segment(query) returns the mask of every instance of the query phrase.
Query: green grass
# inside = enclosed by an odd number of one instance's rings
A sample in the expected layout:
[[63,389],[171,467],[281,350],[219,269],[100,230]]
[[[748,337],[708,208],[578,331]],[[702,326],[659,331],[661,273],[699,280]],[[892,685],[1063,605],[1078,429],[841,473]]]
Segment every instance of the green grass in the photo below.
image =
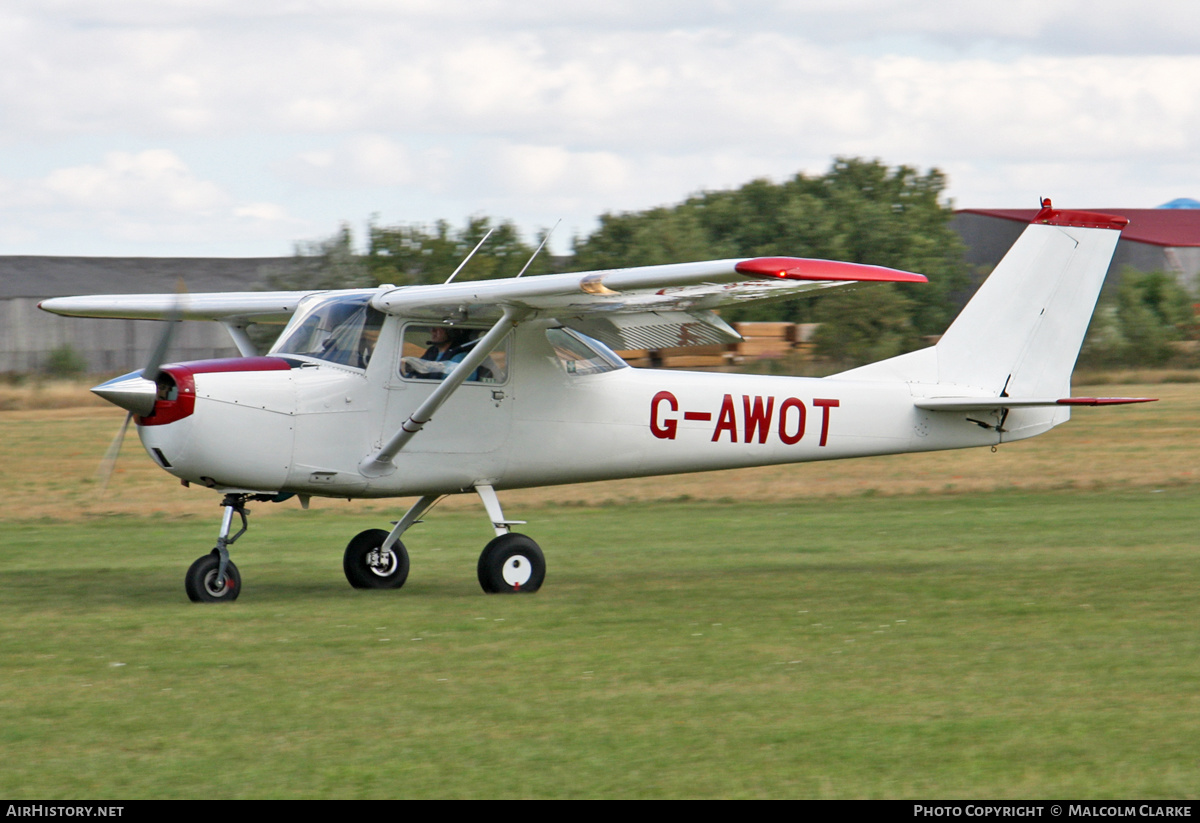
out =
[[116,517],[70,522],[8,521],[0,549],[0,794],[11,798],[458,797],[1197,797],[1200,793],[1200,579],[1194,550],[1200,489],[1186,486],[1162,490],[856,497],[782,504],[696,503],[513,510],[548,553],[547,585],[536,596],[485,596],[475,582],[475,561],[490,532],[476,511],[438,511],[408,534],[413,572],[401,592],[354,592],[341,577],[340,551],[353,532],[383,524],[327,511],[279,513],[260,520],[233,550],[245,583],[240,601],[214,606],[190,605],[182,590],[183,571],[213,543],[217,519]]

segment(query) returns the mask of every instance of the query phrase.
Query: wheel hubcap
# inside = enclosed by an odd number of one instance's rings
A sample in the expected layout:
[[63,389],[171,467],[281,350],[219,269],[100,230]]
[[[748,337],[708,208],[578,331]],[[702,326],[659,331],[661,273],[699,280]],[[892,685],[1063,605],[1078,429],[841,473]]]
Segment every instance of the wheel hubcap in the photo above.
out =
[[387,577],[391,575],[396,571],[398,564],[398,559],[396,555],[392,550],[382,554],[379,550],[373,550],[367,554],[366,561],[368,567],[373,574],[380,577]]
[[225,596],[231,592],[233,587],[233,582],[231,577],[227,572],[224,582],[219,585],[217,584],[218,575],[217,570],[212,570],[204,577],[204,586],[206,591],[210,596],[217,597],[221,597]]
[[504,581],[511,587],[518,588],[526,584],[532,576],[533,568],[529,560],[524,555],[513,555],[504,562],[502,573]]

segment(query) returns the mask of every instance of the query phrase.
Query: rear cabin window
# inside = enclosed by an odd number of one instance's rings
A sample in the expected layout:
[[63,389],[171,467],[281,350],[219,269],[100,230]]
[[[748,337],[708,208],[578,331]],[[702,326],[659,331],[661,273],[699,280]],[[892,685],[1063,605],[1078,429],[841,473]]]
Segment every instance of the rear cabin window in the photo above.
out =
[[588,375],[602,373],[628,367],[626,363],[607,346],[599,341],[575,331],[564,328],[547,329],[546,335],[560,364],[569,375]]

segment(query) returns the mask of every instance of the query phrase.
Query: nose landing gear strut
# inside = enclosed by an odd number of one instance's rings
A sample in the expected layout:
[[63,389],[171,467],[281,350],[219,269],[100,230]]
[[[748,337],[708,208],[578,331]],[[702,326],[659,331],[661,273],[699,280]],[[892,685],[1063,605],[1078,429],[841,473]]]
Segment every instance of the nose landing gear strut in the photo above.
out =
[[[188,570],[185,579],[185,589],[190,600],[194,602],[231,602],[237,599],[241,589],[241,576],[236,566],[230,559],[228,548],[248,530],[247,510],[244,505],[250,500],[267,501],[274,499],[272,495],[237,493],[225,494],[222,503],[224,512],[216,546],[211,552],[197,559]],[[230,537],[234,512],[241,518],[241,529]]]

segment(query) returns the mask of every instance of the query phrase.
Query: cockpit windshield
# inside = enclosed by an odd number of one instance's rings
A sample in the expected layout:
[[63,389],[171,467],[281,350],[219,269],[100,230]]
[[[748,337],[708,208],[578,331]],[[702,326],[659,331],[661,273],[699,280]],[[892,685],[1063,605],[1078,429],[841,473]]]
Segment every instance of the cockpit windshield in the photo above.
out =
[[295,315],[272,349],[271,354],[304,355],[351,367],[366,368],[374,351],[385,316],[369,306],[370,295],[351,295],[327,296],[315,295],[302,300]]

